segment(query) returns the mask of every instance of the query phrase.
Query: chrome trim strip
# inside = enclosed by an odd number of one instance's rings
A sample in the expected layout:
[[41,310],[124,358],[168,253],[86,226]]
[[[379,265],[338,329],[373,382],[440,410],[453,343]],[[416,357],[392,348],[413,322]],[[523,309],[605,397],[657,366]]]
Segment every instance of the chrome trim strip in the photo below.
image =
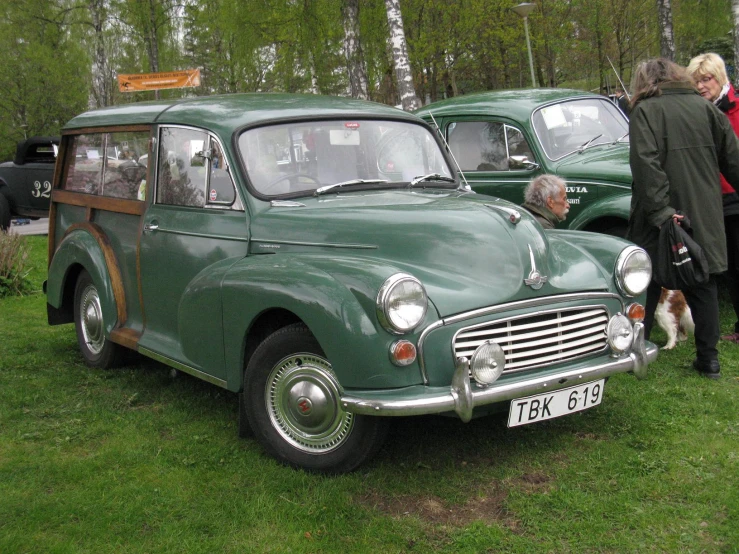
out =
[[139,346],[137,351],[141,354],[165,364],[178,370],[182,371],[200,379],[223,388],[227,388],[227,382],[223,380],[186,365],[176,361],[166,356],[157,353],[147,348]]
[[553,391],[620,373],[631,372],[639,379],[643,379],[647,372],[647,365],[657,359],[658,349],[656,345],[645,342],[642,324],[636,324],[633,349],[629,354],[583,369],[569,369],[550,375],[523,380],[518,379],[484,388],[471,387],[468,372],[468,362],[465,358],[458,361],[451,387],[429,388],[421,385],[407,388],[405,398],[387,399],[373,391],[341,395],[341,405],[343,409],[354,414],[384,416],[410,416],[436,414],[455,411],[462,421],[469,421],[474,407],[482,406]]
[[159,227],[155,230],[159,233],[168,233],[172,234],[205,238],[223,240],[228,240],[242,242],[249,242],[249,239],[245,237],[239,237],[220,235],[203,233],[199,233],[189,232],[177,230],[171,230]]
[[618,299],[621,305],[621,312],[624,312],[624,300],[619,296],[613,293],[603,292],[587,292],[583,293],[573,293],[528,299],[521,301],[516,301],[478,309],[441,319],[431,324],[424,329],[419,337],[417,348],[419,355],[418,360],[423,384],[428,385],[429,381],[424,361],[423,346],[428,334],[437,328],[465,320],[510,310],[540,306],[544,306],[570,300],[609,299]]
[[275,244],[299,246],[308,246],[321,247],[336,248],[359,249],[377,249],[378,245],[351,244],[349,243],[344,244],[340,243],[318,243],[310,242],[292,241],[268,239],[260,239],[252,236],[251,242],[256,242],[268,244]]

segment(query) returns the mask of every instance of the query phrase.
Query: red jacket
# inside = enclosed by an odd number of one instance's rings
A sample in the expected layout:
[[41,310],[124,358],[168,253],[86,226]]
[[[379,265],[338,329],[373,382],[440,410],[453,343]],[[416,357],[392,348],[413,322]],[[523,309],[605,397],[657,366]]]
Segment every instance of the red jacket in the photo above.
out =
[[[735,133],[736,133],[739,138],[739,102],[734,89],[733,85],[729,84],[729,90],[726,96],[728,103],[725,100],[719,107],[726,114],[730,121]],[[727,194],[734,193],[735,191],[722,175],[721,178],[721,186],[723,194]],[[728,109],[724,110],[724,106],[728,106]]]

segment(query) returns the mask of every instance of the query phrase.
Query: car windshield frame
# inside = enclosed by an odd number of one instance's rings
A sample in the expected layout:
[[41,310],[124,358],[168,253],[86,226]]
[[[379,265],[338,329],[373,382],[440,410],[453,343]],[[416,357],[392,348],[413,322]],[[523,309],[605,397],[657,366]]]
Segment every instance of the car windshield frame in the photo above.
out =
[[[398,188],[406,187],[416,177],[436,173],[454,180],[428,180],[414,187],[459,188],[458,176],[439,139],[424,122],[404,119],[355,117],[343,117],[317,118],[273,121],[268,124],[249,127],[240,131],[234,140],[248,188],[255,197],[266,200],[312,196],[330,191],[336,193],[359,190]],[[344,186],[332,187],[339,182]]]
[[[564,99],[537,107],[532,113],[530,119],[531,127],[541,150],[550,161],[557,161],[576,153],[581,153],[590,148],[598,146],[621,144],[628,144],[628,134],[629,126],[628,119],[619,108],[606,98],[602,98],[595,96],[584,96]],[[590,103],[586,108],[605,110],[613,119],[608,123],[594,120],[586,115],[578,118],[574,116],[575,110],[570,109],[575,105]],[[543,138],[542,133],[554,136],[556,131],[561,131],[560,136],[566,139],[565,146],[560,146],[557,151],[549,136]],[[599,102],[602,107],[591,105],[595,102]],[[589,125],[582,126],[583,118]],[[567,110],[563,110],[563,106],[567,106]],[[545,111],[550,112],[545,116]],[[578,132],[573,131],[578,128]]]

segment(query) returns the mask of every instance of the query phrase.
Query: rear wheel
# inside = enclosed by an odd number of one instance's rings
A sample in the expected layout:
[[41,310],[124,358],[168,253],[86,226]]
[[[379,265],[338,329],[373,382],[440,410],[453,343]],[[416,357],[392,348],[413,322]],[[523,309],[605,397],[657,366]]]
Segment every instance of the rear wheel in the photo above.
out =
[[340,473],[351,471],[377,452],[385,439],[388,423],[386,418],[359,416],[346,412],[340,407],[340,386],[318,343],[305,325],[299,323],[288,326],[273,333],[256,349],[245,371],[244,394],[246,414],[255,436],[269,454],[286,464],[313,471]]
[[0,230],[8,231],[11,221],[11,216],[9,203],[6,197],[0,192]]
[[80,274],[76,284],[74,300],[74,320],[79,347],[86,364],[92,367],[107,369],[120,365],[123,355],[123,348],[105,337],[105,326],[99,293],[88,272],[84,270]]

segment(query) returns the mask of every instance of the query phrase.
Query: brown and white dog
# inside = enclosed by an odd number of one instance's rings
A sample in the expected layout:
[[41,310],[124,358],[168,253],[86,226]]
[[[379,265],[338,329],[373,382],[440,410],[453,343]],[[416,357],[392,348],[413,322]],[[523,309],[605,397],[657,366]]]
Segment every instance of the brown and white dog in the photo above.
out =
[[667,342],[663,349],[671,349],[675,346],[677,341],[682,341],[687,340],[687,332],[694,333],[694,324],[690,309],[682,292],[678,290],[669,290],[662,287],[660,299],[655,312],[655,321],[665,332],[667,336]]

